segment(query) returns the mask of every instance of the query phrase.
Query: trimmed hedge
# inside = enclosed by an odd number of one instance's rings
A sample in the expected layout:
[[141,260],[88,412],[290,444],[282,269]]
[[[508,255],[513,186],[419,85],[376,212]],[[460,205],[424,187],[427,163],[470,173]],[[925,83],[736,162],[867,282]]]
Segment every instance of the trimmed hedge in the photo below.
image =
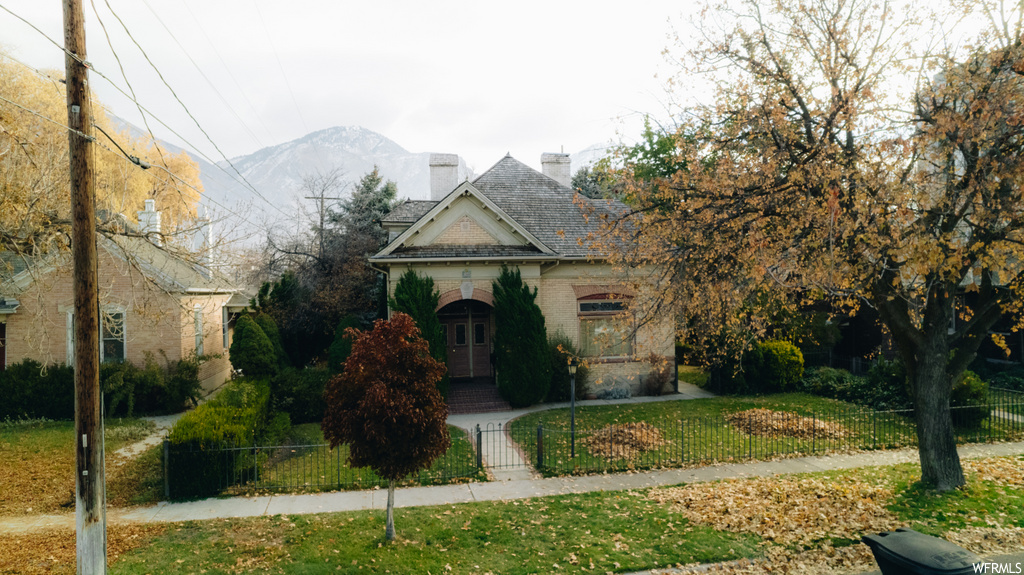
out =
[[237,319],[232,343],[229,350],[231,363],[234,369],[240,371],[244,377],[259,379],[273,377],[278,371],[279,361],[275,353],[273,344],[256,322],[249,315],[243,315]]
[[758,394],[782,392],[795,390],[799,386],[804,370],[804,358],[799,349],[790,342],[774,340],[754,344],[743,356],[740,369],[730,366],[718,366],[710,369],[708,389],[719,394]]
[[[251,459],[242,459],[243,451],[238,449],[224,451],[223,447],[242,448],[254,446],[265,435],[270,419],[270,387],[265,381],[238,380],[231,383],[211,400],[183,416],[174,426],[168,436],[170,457],[167,473],[172,499],[207,497],[215,495],[230,482],[237,480],[243,481],[249,478]],[[278,419],[274,427],[282,426]]]
[[[105,416],[110,417],[129,417],[139,414],[178,413],[189,401],[196,404],[201,388],[199,370],[200,358],[194,356],[174,362],[168,362],[162,368],[151,354],[147,354],[144,367],[139,367],[129,362],[109,362],[100,365],[100,383],[105,403]],[[0,375],[0,420],[45,418],[55,420],[70,420],[74,418],[74,369],[64,364],[45,366],[35,360],[27,359],[7,367]]]

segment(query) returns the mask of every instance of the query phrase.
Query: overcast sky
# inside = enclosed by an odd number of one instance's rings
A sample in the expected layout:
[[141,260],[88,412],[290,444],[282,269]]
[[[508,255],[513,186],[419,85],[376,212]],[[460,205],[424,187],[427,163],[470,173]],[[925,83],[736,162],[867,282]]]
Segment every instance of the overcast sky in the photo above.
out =
[[[117,14],[188,109],[227,157],[239,156],[331,126],[359,125],[380,133],[410,151],[458,153],[479,173],[508,153],[537,168],[542,151],[576,152],[592,144],[636,137],[646,112],[660,119],[667,117],[664,79],[673,72],[662,53],[671,44],[670,31],[685,25],[688,3],[666,1],[618,2],[537,1],[495,2],[469,1],[191,0],[85,0],[88,56],[94,67],[125,91],[129,91],[99,22],[103,23],[139,102],[184,137],[187,143],[153,120],[150,124],[157,136],[220,160],[220,155],[173,98],[113,14]],[[0,10],[0,42],[14,56],[33,67],[64,70],[63,53],[40,34],[6,12]],[[62,4],[59,0],[0,0],[0,4],[63,44]],[[92,86],[114,113],[142,126],[138,110],[105,80],[93,73]]]

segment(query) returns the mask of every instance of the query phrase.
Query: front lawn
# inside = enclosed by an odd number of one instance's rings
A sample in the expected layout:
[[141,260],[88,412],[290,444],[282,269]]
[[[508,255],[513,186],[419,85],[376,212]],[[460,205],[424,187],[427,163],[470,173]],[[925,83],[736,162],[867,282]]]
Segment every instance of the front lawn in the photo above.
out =
[[758,554],[758,537],[718,531],[679,519],[640,492],[578,494],[525,500],[395,509],[395,523],[399,539],[395,544],[384,543],[384,512],[372,511],[304,516],[283,516],[184,523],[167,530],[149,545],[129,553],[112,566],[111,572],[129,574],[160,573],[233,573],[241,571],[267,571],[273,573],[408,573],[461,574],[592,573],[625,572],[683,563],[723,561]]
[[[348,448],[344,445],[332,450],[327,446],[318,423],[295,425],[281,447],[271,450],[261,468],[256,480],[230,488],[228,493],[243,493],[253,491],[296,492],[311,492],[344,489],[364,489],[387,484],[369,468],[351,468],[348,463]],[[486,475],[476,467],[475,453],[466,431],[454,426],[448,426],[453,445],[427,469],[405,480],[402,485],[430,485],[472,480],[486,480]]]
[[[113,562],[110,573],[233,573],[256,570],[277,573],[435,573],[439,574],[622,573],[680,564],[724,561],[740,557],[765,558],[761,568],[742,572],[788,572],[799,563],[816,569],[803,572],[857,572],[875,569],[867,547],[856,542],[862,534],[904,526],[947,538],[983,556],[1024,549],[1024,457],[967,460],[968,488],[939,495],[915,483],[921,468],[913,464],[734,480],[623,492],[599,492],[507,501],[396,509],[398,540],[394,545],[383,541],[384,513],[379,511],[188,522],[171,526]],[[0,555],[6,537],[0,536]]]
[[[74,511],[74,472],[75,464],[74,423],[69,421],[52,422],[0,422],[0,511],[0,515],[16,515],[70,512]],[[108,486],[135,481],[134,475],[142,469],[132,464],[117,466],[112,454],[120,448],[145,438],[154,430],[153,424],[137,419],[108,419],[106,423],[105,446]],[[132,502],[128,496],[117,501]]]

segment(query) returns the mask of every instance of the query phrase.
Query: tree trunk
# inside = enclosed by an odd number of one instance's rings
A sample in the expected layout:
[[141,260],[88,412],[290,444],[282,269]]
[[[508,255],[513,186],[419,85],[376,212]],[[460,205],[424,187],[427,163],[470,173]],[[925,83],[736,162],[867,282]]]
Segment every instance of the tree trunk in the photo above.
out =
[[388,496],[386,516],[386,541],[394,541],[396,536],[394,525],[394,518],[393,514],[394,506],[394,499],[396,480],[390,479],[388,485]]
[[932,353],[925,353],[918,357],[917,369],[913,371],[913,394],[922,477],[922,481],[940,491],[948,491],[966,484],[958,452],[949,406],[952,385],[945,368],[948,354],[938,350]]

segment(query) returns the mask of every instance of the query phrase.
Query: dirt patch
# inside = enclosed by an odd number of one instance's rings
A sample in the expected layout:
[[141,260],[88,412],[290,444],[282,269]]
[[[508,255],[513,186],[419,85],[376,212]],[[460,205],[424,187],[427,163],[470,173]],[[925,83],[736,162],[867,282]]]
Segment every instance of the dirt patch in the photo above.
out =
[[698,484],[652,490],[648,496],[694,522],[722,530],[757,534],[767,540],[785,544],[810,544],[828,538],[841,538],[858,540],[863,533],[887,531],[900,526],[900,521],[885,508],[894,495],[888,486],[863,482],[853,478],[830,480],[815,478],[792,479],[784,477],[761,478]]
[[814,418],[801,416],[792,412],[786,412],[774,411],[762,408],[757,408],[729,414],[726,417],[733,426],[750,435],[771,436],[784,436],[802,439],[839,439],[849,436],[849,430],[840,424],[827,422]]
[[645,422],[637,422],[607,426],[583,439],[579,442],[587,446],[592,454],[609,459],[630,459],[644,451],[648,451],[664,445],[666,443],[659,428]]
[[[0,557],[4,557],[0,573],[38,574],[76,573],[76,534],[74,529],[53,529],[26,534],[0,534]],[[113,564],[119,556],[148,542],[152,537],[161,534],[166,528],[162,525],[147,525],[128,524],[108,526],[108,563]]]

